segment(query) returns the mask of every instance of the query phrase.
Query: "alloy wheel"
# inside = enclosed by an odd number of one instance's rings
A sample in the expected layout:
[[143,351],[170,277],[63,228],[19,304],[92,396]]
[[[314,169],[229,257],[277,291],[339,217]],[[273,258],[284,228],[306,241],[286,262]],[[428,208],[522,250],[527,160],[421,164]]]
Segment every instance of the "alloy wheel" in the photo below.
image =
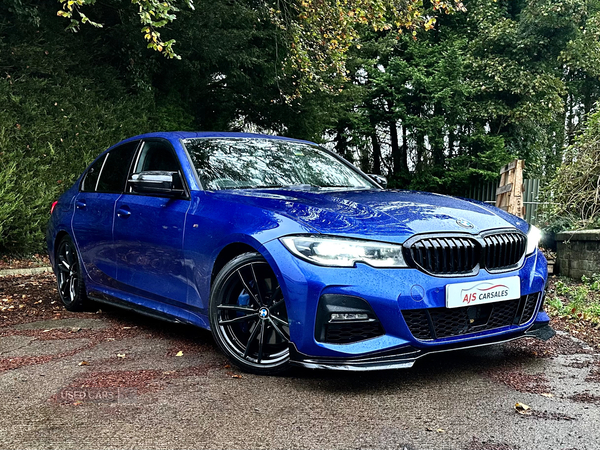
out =
[[289,324],[285,302],[280,285],[268,263],[257,254],[249,254],[250,258],[234,259],[236,264],[228,264],[216,280],[212,320],[213,329],[220,344],[235,363],[248,370],[274,369],[287,364],[289,357]]
[[75,311],[79,311],[83,309],[85,298],[85,291],[80,268],[79,260],[75,246],[70,238],[65,236],[61,241],[58,247],[56,259],[58,291],[64,304],[67,309]]

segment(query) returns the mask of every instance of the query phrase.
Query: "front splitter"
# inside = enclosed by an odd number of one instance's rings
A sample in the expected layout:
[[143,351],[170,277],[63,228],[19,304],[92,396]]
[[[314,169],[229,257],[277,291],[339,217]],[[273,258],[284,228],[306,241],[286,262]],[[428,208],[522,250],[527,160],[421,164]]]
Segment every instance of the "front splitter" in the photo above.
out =
[[416,360],[426,355],[431,354],[479,347],[503,343],[527,337],[531,337],[546,341],[557,333],[547,324],[534,324],[529,330],[502,340],[494,339],[482,340],[475,343],[451,344],[442,346],[432,350],[425,350],[410,346],[403,347],[390,351],[375,353],[368,356],[352,358],[315,358],[298,352],[294,344],[290,344],[290,360],[292,364],[306,368],[351,371],[367,371],[401,369],[413,367]]

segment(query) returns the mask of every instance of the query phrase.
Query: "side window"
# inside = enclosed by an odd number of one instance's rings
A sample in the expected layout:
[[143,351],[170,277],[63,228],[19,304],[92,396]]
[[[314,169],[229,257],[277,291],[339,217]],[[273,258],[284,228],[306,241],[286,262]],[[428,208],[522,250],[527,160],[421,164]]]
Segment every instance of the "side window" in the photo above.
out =
[[101,172],[97,187],[97,192],[114,193],[121,193],[124,189],[131,162],[138,145],[138,141],[134,141],[117,147],[109,152]]
[[144,143],[144,144],[135,168],[134,173],[137,173],[145,171],[179,171],[180,167],[177,159],[174,153],[171,149],[169,145],[161,142],[153,141],[149,141]]
[[86,173],[83,179],[81,186],[81,192],[95,192],[98,180],[106,155],[104,155],[93,163]]

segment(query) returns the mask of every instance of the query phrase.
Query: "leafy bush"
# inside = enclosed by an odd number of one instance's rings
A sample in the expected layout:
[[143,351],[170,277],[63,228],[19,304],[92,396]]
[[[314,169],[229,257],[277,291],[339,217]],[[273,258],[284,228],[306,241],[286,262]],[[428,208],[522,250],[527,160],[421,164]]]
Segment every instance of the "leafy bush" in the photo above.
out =
[[[135,94],[126,91],[119,82],[119,73],[109,66],[98,65],[86,73],[79,68],[85,66],[73,56],[86,54],[68,49],[75,41],[68,43],[60,41],[72,37],[54,38],[51,44],[39,36],[21,42],[0,40],[0,50],[7,76],[0,78],[0,238],[0,253],[33,253],[44,249],[44,230],[48,219],[51,203],[74,182],[83,169],[102,151],[122,139],[144,132],[191,127],[191,117],[172,105],[158,107],[151,92]],[[2,27],[7,25],[0,24],[0,36],[8,35]],[[86,67],[92,67],[88,61]]]
[[563,163],[558,169],[556,175],[545,188],[542,197],[546,203],[543,208],[543,221],[547,223],[547,228],[557,231],[568,229],[600,228],[600,110],[597,105],[596,111],[589,116],[582,131],[577,137],[575,143],[567,149]]

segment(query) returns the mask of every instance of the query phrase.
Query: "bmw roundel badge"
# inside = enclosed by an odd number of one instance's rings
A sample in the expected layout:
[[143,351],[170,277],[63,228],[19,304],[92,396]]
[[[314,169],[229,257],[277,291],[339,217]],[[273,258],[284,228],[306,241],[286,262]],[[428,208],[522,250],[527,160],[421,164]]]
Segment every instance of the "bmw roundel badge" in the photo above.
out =
[[458,225],[464,228],[468,228],[470,229],[474,227],[474,225],[470,222],[464,219],[457,219],[456,222]]

